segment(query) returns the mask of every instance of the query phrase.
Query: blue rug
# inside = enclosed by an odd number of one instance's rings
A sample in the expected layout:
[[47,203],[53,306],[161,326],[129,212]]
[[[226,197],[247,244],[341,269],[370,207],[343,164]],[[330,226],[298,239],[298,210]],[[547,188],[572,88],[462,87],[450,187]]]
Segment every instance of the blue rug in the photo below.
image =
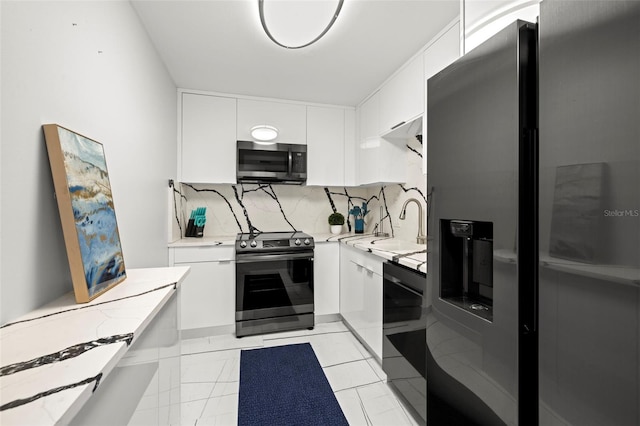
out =
[[339,405],[310,344],[306,343],[241,351],[238,417],[238,425],[349,425]]

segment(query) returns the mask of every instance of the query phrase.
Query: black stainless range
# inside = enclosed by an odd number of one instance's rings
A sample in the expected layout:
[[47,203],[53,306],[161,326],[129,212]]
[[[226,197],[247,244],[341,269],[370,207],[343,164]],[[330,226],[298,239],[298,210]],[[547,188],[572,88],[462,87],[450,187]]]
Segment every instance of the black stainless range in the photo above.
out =
[[314,239],[303,232],[271,232],[269,233],[242,233],[237,235],[235,246],[236,252],[236,337],[281,331],[314,327],[314,297],[313,284]]

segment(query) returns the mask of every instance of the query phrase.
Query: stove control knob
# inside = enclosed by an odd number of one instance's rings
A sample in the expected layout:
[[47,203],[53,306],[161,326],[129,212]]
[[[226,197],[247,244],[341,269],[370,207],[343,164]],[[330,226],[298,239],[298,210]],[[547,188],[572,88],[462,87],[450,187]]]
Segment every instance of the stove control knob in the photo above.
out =
[[241,241],[240,243],[240,247],[243,248],[245,248],[247,245],[245,241]]
[[257,246],[257,242],[254,240],[253,239],[250,243],[250,245],[253,249],[254,248]]
[[301,242],[299,239],[296,239],[294,242],[295,245],[298,246],[302,243]]
[[304,240],[304,244],[307,245],[311,244],[310,243],[310,241],[308,238]]

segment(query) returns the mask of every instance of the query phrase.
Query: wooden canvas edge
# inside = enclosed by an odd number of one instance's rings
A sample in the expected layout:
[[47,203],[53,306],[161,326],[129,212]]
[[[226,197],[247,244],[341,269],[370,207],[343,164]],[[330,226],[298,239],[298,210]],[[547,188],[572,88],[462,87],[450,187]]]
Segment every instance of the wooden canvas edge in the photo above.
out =
[[69,194],[63,155],[58,132],[58,125],[54,124],[42,125],[44,132],[54,186],[55,196],[57,202],[60,218],[75,297],[77,303],[85,303],[89,301],[88,290],[84,273],[84,268],[82,264],[81,255],[71,202],[70,194]]
[[[124,273],[122,277],[114,281],[107,287],[92,296],[89,295],[74,217],[70,194],[68,188],[65,164],[59,137],[58,129],[61,128],[87,139],[100,144],[101,143],[57,124],[46,124],[42,126],[44,132],[46,145],[49,158],[54,186],[61,222],[76,303],[85,303],[90,302],[122,282],[126,280],[126,265],[123,258]],[[120,242],[119,227],[116,231]]]

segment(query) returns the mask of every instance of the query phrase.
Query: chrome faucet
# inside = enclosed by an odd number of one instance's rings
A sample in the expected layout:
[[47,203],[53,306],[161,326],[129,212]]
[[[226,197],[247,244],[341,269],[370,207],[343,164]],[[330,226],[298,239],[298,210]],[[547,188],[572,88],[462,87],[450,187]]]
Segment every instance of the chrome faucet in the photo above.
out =
[[418,200],[414,198],[410,198],[405,201],[402,207],[400,216],[399,217],[400,220],[404,220],[406,216],[406,209],[408,204],[413,201],[417,204],[419,210],[418,227],[418,234],[416,240],[418,244],[426,244],[427,238],[424,232],[423,221],[424,223],[424,215],[423,208],[421,204]]

